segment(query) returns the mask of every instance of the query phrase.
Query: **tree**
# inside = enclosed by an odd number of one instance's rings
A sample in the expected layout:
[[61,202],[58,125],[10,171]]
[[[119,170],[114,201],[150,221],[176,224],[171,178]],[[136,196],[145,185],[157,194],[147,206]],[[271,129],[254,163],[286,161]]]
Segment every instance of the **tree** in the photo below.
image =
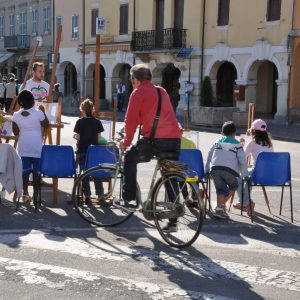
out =
[[205,77],[201,84],[200,99],[200,106],[211,107],[213,106],[213,90],[211,82],[210,77],[206,76]]

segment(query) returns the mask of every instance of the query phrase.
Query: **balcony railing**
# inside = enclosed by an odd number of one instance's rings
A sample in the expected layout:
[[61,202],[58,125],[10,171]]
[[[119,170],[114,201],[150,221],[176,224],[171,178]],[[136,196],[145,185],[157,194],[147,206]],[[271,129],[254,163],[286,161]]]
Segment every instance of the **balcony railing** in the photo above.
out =
[[5,36],[4,39],[4,47],[7,49],[26,49],[30,48],[30,39],[29,35],[15,35],[13,36]]
[[187,29],[167,28],[169,29],[143,31],[133,32],[132,51],[145,51],[160,50],[175,49],[179,49],[186,46],[186,35]]

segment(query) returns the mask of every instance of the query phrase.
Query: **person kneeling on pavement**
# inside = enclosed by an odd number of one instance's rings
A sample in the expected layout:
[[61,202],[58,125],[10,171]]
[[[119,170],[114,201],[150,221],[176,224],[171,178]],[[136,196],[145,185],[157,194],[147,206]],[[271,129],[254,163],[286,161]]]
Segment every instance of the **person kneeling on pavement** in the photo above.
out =
[[242,145],[235,139],[236,133],[236,127],[232,121],[228,121],[223,124],[222,129],[222,137],[217,140],[212,146],[209,151],[205,169],[206,174],[210,173],[215,185],[217,196],[217,207],[215,208],[214,217],[221,219],[225,219],[229,217],[226,211],[226,203],[238,188],[238,179],[240,176],[248,176],[247,163],[245,154]]

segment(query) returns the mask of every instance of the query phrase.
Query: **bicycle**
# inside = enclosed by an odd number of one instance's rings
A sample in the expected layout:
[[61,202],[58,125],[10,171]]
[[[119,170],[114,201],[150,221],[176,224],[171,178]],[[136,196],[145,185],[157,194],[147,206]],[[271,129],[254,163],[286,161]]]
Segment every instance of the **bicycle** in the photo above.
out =
[[[160,157],[156,157],[157,162],[154,170],[147,198],[144,202],[141,197],[141,191],[137,182],[136,193],[137,208],[128,208],[122,204],[123,168],[123,154],[122,150],[115,164],[102,164],[87,170],[80,175],[74,183],[72,194],[72,199],[75,206],[76,210],[82,218],[92,224],[103,227],[114,226],[118,225],[126,221],[136,212],[141,212],[147,220],[154,220],[157,230],[165,241],[170,245],[177,248],[183,248],[192,244],[197,238],[201,232],[204,216],[205,207],[203,201],[200,197],[199,189],[197,184],[198,178],[194,171],[188,170],[185,164],[166,159],[170,153],[162,153]],[[92,198],[92,204],[85,205],[81,189],[83,180],[90,180],[95,177],[100,177],[104,180],[108,181],[108,188],[101,200]],[[177,231],[169,233],[164,230],[166,223],[173,218],[177,218]],[[111,147],[112,151],[116,151],[117,143],[112,141],[107,147]],[[159,171],[161,176],[158,176]]]

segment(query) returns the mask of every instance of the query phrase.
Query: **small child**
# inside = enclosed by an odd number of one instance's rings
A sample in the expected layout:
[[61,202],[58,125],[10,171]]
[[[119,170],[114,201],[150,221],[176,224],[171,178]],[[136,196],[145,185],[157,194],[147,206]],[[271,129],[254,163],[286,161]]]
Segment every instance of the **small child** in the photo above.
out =
[[[87,99],[81,103],[80,107],[83,117],[77,120],[74,129],[74,137],[77,141],[77,153],[79,161],[79,166],[81,171],[84,169],[87,151],[88,147],[91,145],[97,145],[102,133],[104,130],[103,126],[100,120],[96,119],[93,115],[94,107],[93,102]],[[89,180],[87,177],[86,180],[83,180],[83,191],[85,198],[85,204],[91,204],[91,192],[90,187]],[[95,177],[94,180],[96,194],[98,197],[98,201],[101,202],[103,193],[103,185],[101,179]]]
[[[253,163],[254,167],[258,154],[261,152],[273,152],[273,148],[271,140],[269,135],[267,131],[267,126],[266,122],[261,119],[258,119],[253,122],[249,131],[251,138],[252,136],[252,141],[246,145],[245,152],[246,157],[251,156]],[[254,210],[255,204],[250,198],[247,189],[245,193],[244,191],[243,207],[242,209],[249,214],[251,209],[252,211]],[[238,198],[239,198],[237,203],[232,206],[237,209],[241,209],[242,188],[242,180],[239,180],[239,186],[237,191],[238,193]],[[248,170],[251,175],[253,168],[251,168]],[[251,203],[251,208],[250,208],[250,201]]]
[[214,215],[216,218],[223,219],[230,218],[226,212],[226,203],[238,187],[238,178],[240,177],[240,173],[244,176],[248,176],[247,163],[245,154],[242,145],[235,139],[236,133],[236,127],[232,121],[228,121],[223,124],[222,129],[222,137],[215,142],[209,151],[205,169],[206,173],[210,172],[216,188],[217,198],[217,206]]

